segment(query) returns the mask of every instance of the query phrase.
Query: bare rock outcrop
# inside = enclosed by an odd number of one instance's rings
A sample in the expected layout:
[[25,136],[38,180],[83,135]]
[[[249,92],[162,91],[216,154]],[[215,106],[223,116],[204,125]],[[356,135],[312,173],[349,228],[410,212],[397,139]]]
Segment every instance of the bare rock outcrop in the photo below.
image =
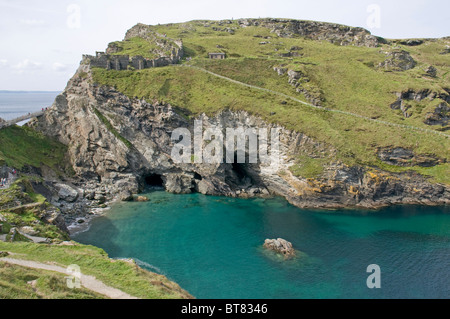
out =
[[[318,142],[302,133],[289,130],[279,125],[267,122],[258,117],[242,111],[225,110],[212,116],[200,115],[195,119],[203,121],[204,128],[212,127],[233,128],[277,128],[280,133],[279,165],[275,167],[261,163],[255,164],[181,164],[174,161],[171,154],[174,144],[170,137],[176,128],[186,128],[193,132],[193,121],[186,118],[180,110],[168,104],[128,97],[113,88],[94,84],[89,65],[81,65],[76,75],[70,80],[66,89],[56,100],[53,106],[40,118],[29,124],[46,135],[57,139],[68,147],[68,156],[75,175],[70,185],[75,189],[82,189],[74,203],[70,203],[76,194],[69,191],[61,210],[78,211],[80,201],[95,202],[100,205],[115,199],[129,200],[157,180],[157,185],[170,192],[182,194],[196,192],[208,195],[239,197],[261,197],[271,195],[283,196],[294,205],[304,208],[320,207],[324,208],[357,207],[371,208],[394,204],[450,204],[450,191],[447,186],[428,182],[424,177],[410,172],[396,174],[361,166],[350,167],[340,162],[331,160],[337,151],[330,145]],[[290,170],[299,154],[315,158],[329,156],[331,161],[325,164],[323,174],[312,179],[294,175]],[[301,79],[302,75],[292,70],[288,76],[295,80]],[[413,92],[414,99],[428,96],[429,92]],[[408,92],[400,93],[399,99],[411,98]]]
[[445,162],[444,160],[440,159],[433,155],[429,154],[415,154],[413,151],[398,147],[396,148],[386,148],[380,149],[378,154],[380,159],[384,162],[388,164],[393,165],[404,167],[411,167],[415,166],[426,167],[432,167],[440,164]]
[[433,113],[428,113],[426,116],[425,120],[425,124],[433,126],[438,125],[445,127],[447,126],[446,130],[450,129],[448,126],[450,123],[450,107],[447,103],[443,102],[441,103],[440,103],[438,107],[436,107]]
[[370,47],[377,47],[380,43],[384,43],[385,40],[374,36],[366,29],[330,23],[311,21],[307,21],[287,19],[242,19],[238,21],[241,27],[258,26],[269,28],[274,33],[281,37],[290,38],[290,37],[301,36],[309,39],[326,41],[338,45],[346,46],[350,45]]
[[383,68],[387,70],[394,71],[406,71],[414,68],[418,64],[411,56],[408,51],[400,50],[394,50],[386,53],[387,59],[383,62],[379,64],[379,68]]
[[265,242],[263,247],[266,249],[273,251],[282,255],[287,259],[288,259],[292,258],[296,256],[296,252],[294,248],[293,247],[292,243],[280,238],[276,239],[267,239]]

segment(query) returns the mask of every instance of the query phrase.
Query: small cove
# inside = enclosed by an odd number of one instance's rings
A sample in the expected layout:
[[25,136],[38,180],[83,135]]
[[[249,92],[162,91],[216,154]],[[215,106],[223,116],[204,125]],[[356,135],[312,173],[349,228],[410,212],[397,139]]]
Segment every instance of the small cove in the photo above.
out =
[[[117,203],[104,216],[94,219],[87,231],[75,235],[73,239],[84,244],[91,244],[102,248],[113,258],[133,258],[144,268],[165,275],[197,298],[220,299],[234,299],[369,298],[450,298],[450,209],[446,207],[397,206],[375,211],[318,211],[302,210],[291,205],[281,198],[248,200],[219,197],[209,197],[199,194],[177,195],[156,191],[145,195],[151,200],[146,203]],[[290,241],[300,252],[297,259],[286,261],[262,249],[265,238],[280,238]],[[382,288],[373,290],[367,288],[366,281],[369,274],[365,271],[370,264],[380,265],[382,273]]]

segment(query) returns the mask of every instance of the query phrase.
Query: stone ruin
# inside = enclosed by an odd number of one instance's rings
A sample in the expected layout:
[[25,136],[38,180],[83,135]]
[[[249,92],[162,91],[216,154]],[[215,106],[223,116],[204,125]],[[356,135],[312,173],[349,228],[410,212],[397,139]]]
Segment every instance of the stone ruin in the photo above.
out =
[[177,64],[183,57],[182,50],[178,51],[174,51],[170,57],[161,57],[154,59],[149,59],[142,56],[117,55],[108,54],[103,52],[96,52],[96,56],[88,55],[83,55],[83,60],[85,64],[89,64],[91,67],[95,67],[110,70],[131,70],[129,69],[139,70],[157,67],[161,67],[166,66],[173,64]]

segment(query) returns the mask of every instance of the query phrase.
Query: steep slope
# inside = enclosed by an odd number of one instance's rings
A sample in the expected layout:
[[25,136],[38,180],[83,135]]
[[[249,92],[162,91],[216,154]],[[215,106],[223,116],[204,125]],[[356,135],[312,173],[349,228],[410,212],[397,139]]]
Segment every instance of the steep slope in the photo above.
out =
[[[205,194],[233,196],[256,196],[281,195],[300,207],[345,207],[352,206],[375,207],[397,203],[443,204],[449,202],[449,168],[450,148],[447,117],[449,98],[449,56],[445,52],[449,39],[431,39],[408,42],[376,38],[364,29],[315,22],[274,19],[249,19],[236,21],[196,21],[180,24],[149,26],[139,24],[128,31],[126,38],[109,46],[105,59],[121,63],[99,67],[87,56],[64,92],[45,116],[32,124],[36,129],[68,146],[72,165],[87,198],[98,200],[118,198],[128,199],[149,184],[160,184],[169,191],[179,193],[200,192]],[[202,119],[205,127],[279,128],[281,133],[281,163],[277,169],[261,164],[176,164],[171,154],[174,145],[170,136],[175,129],[185,127],[193,132],[195,119]],[[181,54],[183,58],[180,64],[160,67],[149,59],[179,59]],[[220,61],[208,59],[208,52],[224,52],[228,58]],[[182,50],[169,49],[181,44]],[[142,61],[136,71],[136,61]]]

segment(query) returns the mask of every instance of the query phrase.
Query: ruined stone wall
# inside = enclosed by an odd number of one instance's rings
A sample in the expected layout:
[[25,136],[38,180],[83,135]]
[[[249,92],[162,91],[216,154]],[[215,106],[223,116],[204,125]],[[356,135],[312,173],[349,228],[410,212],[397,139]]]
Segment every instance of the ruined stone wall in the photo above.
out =
[[132,67],[137,70],[140,70],[150,68],[168,66],[168,65],[178,63],[181,59],[183,57],[178,54],[170,58],[166,57],[162,57],[155,59],[150,60],[145,58],[141,56],[135,56],[131,57],[127,55],[114,55],[105,54],[101,55],[93,56],[88,55],[84,55],[83,58],[85,64],[88,64],[92,67],[96,67],[111,70],[127,70]]

